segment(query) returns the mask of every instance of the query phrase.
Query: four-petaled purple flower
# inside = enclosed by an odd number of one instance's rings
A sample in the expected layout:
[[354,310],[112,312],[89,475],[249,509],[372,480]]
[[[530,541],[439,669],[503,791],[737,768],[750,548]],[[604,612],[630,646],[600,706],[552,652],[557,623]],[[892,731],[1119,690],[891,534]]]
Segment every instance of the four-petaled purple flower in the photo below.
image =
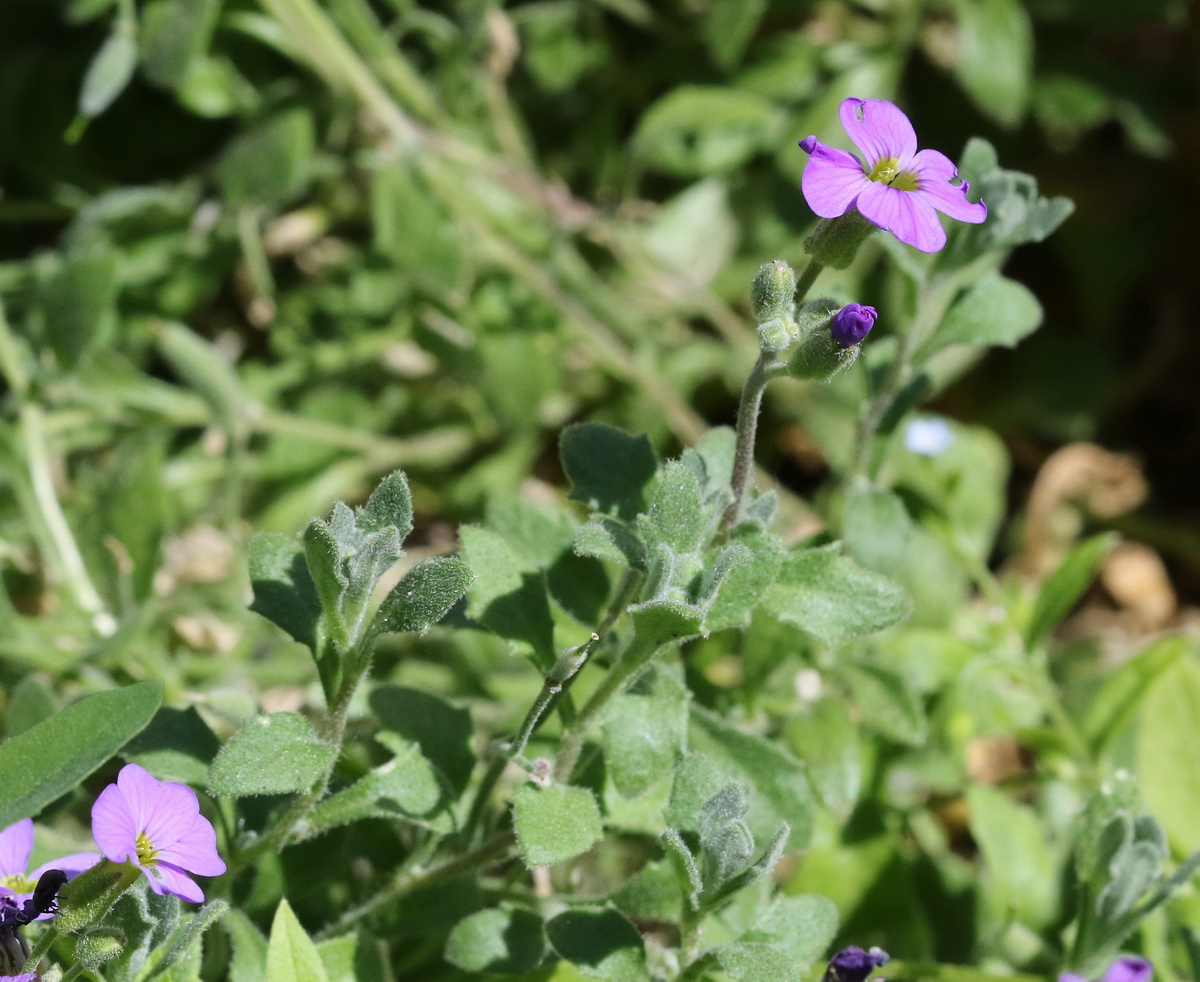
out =
[[900,240],[926,253],[938,251],[945,245],[946,235],[937,212],[968,223],[983,223],[988,212],[983,202],[971,203],[966,200],[968,184],[958,179],[956,166],[943,154],[933,149],[918,150],[915,132],[908,118],[897,106],[885,100],[849,98],[841,104],[839,115],[848,135],[862,152],[865,162],[849,152],[822,144],[812,135],[799,143],[810,156],[802,178],[802,190],[809,205],[818,216],[832,219],[856,209],[871,223],[894,234]]
[[[34,843],[34,826],[32,820],[27,818],[20,821],[0,832],[0,895],[9,897],[19,905],[31,898],[35,887],[42,874],[51,869],[60,869],[70,878],[100,861],[100,854],[93,852],[85,852],[68,855],[27,872]],[[49,917],[50,913],[42,913],[38,919]]]
[[[1145,959],[1133,956],[1116,959],[1099,982],[1149,982],[1153,975],[1153,968],[1150,962]],[[1068,972],[1060,973],[1058,982],[1088,982],[1081,976]]]
[[830,330],[833,340],[843,348],[849,348],[861,342],[871,330],[877,317],[876,308],[851,302],[839,310],[832,319]]
[[110,785],[102,791],[92,808],[93,835],[104,855],[113,862],[131,862],[147,874],[151,888],[157,894],[170,894],[191,902],[203,902],[204,893],[186,872],[210,877],[224,873],[227,868],[217,853],[215,831],[211,823],[200,814],[197,796],[192,789],[180,783],[159,781],[137,764],[128,764],[119,772],[116,785]]

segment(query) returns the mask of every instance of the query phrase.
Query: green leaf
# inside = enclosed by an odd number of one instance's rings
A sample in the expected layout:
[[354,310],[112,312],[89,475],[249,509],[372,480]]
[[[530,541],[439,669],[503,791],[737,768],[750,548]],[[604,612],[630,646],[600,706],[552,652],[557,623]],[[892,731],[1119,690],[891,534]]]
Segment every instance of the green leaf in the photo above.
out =
[[231,204],[251,206],[269,202],[283,202],[292,197],[306,185],[311,171],[315,140],[312,117],[305,108],[295,107],[281,111],[252,127],[242,130],[228,145],[217,164],[215,177],[223,195]]
[[372,630],[377,633],[424,633],[441,620],[455,603],[463,597],[475,579],[474,574],[464,561],[451,557],[441,557],[424,560],[410,569],[384,599],[372,624]]
[[326,939],[318,943],[317,948],[330,982],[388,982],[392,977],[385,967],[379,945],[371,936],[360,933]]
[[880,630],[902,619],[910,611],[911,603],[901,588],[889,579],[860,567],[840,554],[837,544],[794,551],[785,558],[777,582],[764,593],[763,608],[780,620],[796,625],[828,645],[836,645],[860,635]]
[[158,0],[144,7],[141,33],[142,67],[146,77],[155,84],[171,90],[182,86],[199,63],[207,49],[221,5],[220,0]]
[[705,508],[695,475],[679,461],[670,461],[664,466],[652,488],[646,513],[638,517],[638,526],[644,539],[650,546],[661,544],[678,554],[694,553],[705,542],[707,529],[711,517]]
[[48,804],[71,790],[108,760],[149,723],[162,700],[162,684],[156,681],[140,683],[85,697],[0,745],[0,828],[5,828],[24,818],[35,815]]
[[959,55],[955,70],[959,83],[980,109],[1002,124],[1015,127],[1024,117],[1028,106],[1033,60],[1033,28],[1028,14],[1020,0],[957,0],[956,9],[958,23]]
[[406,687],[386,685],[375,688],[370,695],[370,704],[382,727],[419,746],[423,756],[436,767],[455,797],[461,795],[469,780],[477,758],[473,748],[473,729],[469,711],[451,705],[432,693]]
[[563,468],[572,486],[570,497],[588,504],[599,511],[630,520],[643,510],[643,490],[657,470],[657,464],[649,441],[644,435],[633,437],[613,427],[597,423],[580,423],[565,427],[560,438],[560,455]]
[[1047,843],[1036,813],[1030,808],[1017,804],[996,788],[985,785],[974,785],[968,788],[966,796],[971,834],[978,844],[986,866],[983,895],[993,923],[1007,923],[1014,917],[1025,926],[1036,929],[1045,927],[1055,914],[1058,883],[1058,865]]
[[232,797],[303,792],[313,787],[325,774],[337,754],[337,748],[318,739],[309,720],[295,713],[280,712],[252,718],[222,747],[209,770],[208,788],[216,796]]
[[502,908],[481,911],[466,918],[455,925],[446,942],[445,955],[447,961],[466,972],[511,973],[527,973],[536,968],[543,959],[546,948],[545,930],[542,919],[534,912],[520,908]]
[[1200,814],[1200,667],[1194,655],[1181,659],[1161,675],[1142,702],[1136,750],[1136,767],[1147,806],[1161,822],[1174,848],[1184,855],[1200,851],[1200,830],[1195,817]]
[[470,591],[467,610],[470,616],[495,633],[511,642],[515,650],[546,668],[554,662],[553,625],[544,575],[531,568],[502,537],[486,529],[466,525],[460,531],[461,553],[463,559],[477,577]]
[[706,5],[706,14],[701,25],[702,34],[706,45],[717,63],[726,71],[738,63],[757,30],[768,8],[768,0],[743,0],[737,3],[728,3],[717,0]]
[[1059,567],[1043,584],[1025,631],[1025,642],[1030,650],[1045,639],[1062,618],[1066,616],[1093,580],[1103,559],[1116,544],[1119,538],[1115,533],[1101,533],[1083,541],[1074,547]]
[[69,252],[39,292],[46,340],[62,368],[71,369],[89,352],[102,349],[115,324],[115,306],[119,288],[116,269],[116,254],[109,250],[95,248]]
[[903,568],[912,534],[913,523],[903,503],[895,493],[884,489],[863,488],[852,490],[847,497],[843,519],[843,537],[848,554],[864,568],[883,574],[894,574]]
[[54,690],[37,674],[28,674],[21,679],[11,691],[4,717],[4,728],[6,736],[10,738],[20,734],[53,715],[60,708]]
[[754,527],[743,526],[732,538],[732,542],[749,550],[747,560],[734,566],[721,581],[705,615],[704,626],[708,633],[747,624],[764,593],[776,580],[786,552],[782,543],[777,536]]
[[992,274],[978,281],[956,299],[919,355],[923,359],[951,345],[993,345],[1011,348],[1042,324],[1043,312],[1040,303],[1031,291],[1020,283],[998,274]]
[[324,799],[313,808],[307,821],[313,832],[318,833],[368,818],[411,819],[427,826],[443,802],[444,796],[443,785],[431,763],[424,757],[416,743],[404,743],[391,734],[384,733],[379,740],[390,737],[389,744],[396,754],[393,758],[361,778],[349,787]]
[[259,982],[265,976],[268,946],[267,940],[245,913],[235,907],[222,921],[222,926],[229,938],[233,951],[227,969],[229,982]]
[[316,591],[326,619],[335,640],[340,645],[344,645],[348,639],[346,627],[342,614],[342,600],[348,584],[342,565],[338,544],[327,524],[319,519],[313,519],[305,529],[302,537],[307,569]]
[[1099,757],[1118,733],[1135,718],[1142,702],[1148,692],[1165,671],[1170,670],[1192,647],[1184,637],[1165,637],[1156,641],[1128,660],[1107,676],[1089,708],[1084,727],[1085,735]]
[[927,738],[928,726],[921,699],[905,677],[880,666],[868,664],[846,665],[839,667],[839,672],[849,685],[861,714],[864,725],[899,743],[917,746],[922,745]]
[[316,947],[302,927],[285,898],[280,901],[273,920],[268,946],[265,978],[266,982],[328,982],[328,977]]
[[754,849],[754,838],[744,819],[749,809],[746,788],[738,783],[732,783],[720,789],[701,805],[699,821],[701,858],[702,864],[701,881],[706,895],[715,893],[733,877],[749,865]]
[[90,63],[83,80],[78,102],[79,111],[84,117],[93,118],[104,112],[126,88],[132,78],[137,62],[137,46],[132,21],[118,15],[113,30]]
[[1158,879],[1164,857],[1162,851],[1156,844],[1148,842],[1134,842],[1129,844],[1116,855],[1110,866],[1111,878],[1096,899],[1095,914],[1104,924],[1115,924],[1131,910],[1135,904]]
[[799,759],[805,763],[814,788],[825,807],[840,821],[845,821],[854,809],[861,791],[863,770],[859,726],[851,717],[844,700],[840,698],[826,697],[816,701],[805,711],[792,716],[786,722],[787,744]]
[[602,516],[579,527],[576,535],[574,548],[580,556],[593,557],[615,563],[620,566],[641,570],[645,569],[647,564],[644,545],[633,530],[621,521],[607,516]]
[[741,731],[713,712],[694,704],[691,708],[691,716],[696,728],[709,738],[694,746],[707,754],[731,764],[750,786],[772,806],[771,828],[784,819],[792,826],[795,846],[800,849],[807,844],[811,835],[815,802],[805,766],[773,743],[758,735]]
[[1107,880],[1108,867],[1112,857],[1125,841],[1132,841],[1132,815],[1138,807],[1140,797],[1137,782],[1129,772],[1120,772],[1107,780],[1092,794],[1078,820],[1075,853],[1075,871],[1081,883],[1097,883]]
[[837,908],[829,898],[811,894],[777,897],[758,914],[749,930],[734,943],[718,950],[718,958],[723,968],[741,982],[765,982],[777,978],[782,982],[786,982],[806,973],[823,955],[836,935],[838,923]]
[[249,570],[253,593],[250,609],[267,618],[285,631],[294,639],[317,652],[317,624],[322,612],[321,604],[303,556],[303,547],[295,537],[277,533],[261,533],[252,538],[249,547]]
[[514,795],[512,807],[514,828],[523,858],[529,866],[555,865],[587,851],[602,838],[603,830],[599,808],[591,791],[585,788],[556,785],[544,788],[526,784]]
[[685,753],[689,694],[687,686],[664,669],[643,675],[628,692],[613,698],[603,716],[602,739],[608,770],[618,791],[625,797],[636,797],[672,770],[678,757]]
[[639,122],[633,141],[635,156],[655,169],[680,177],[702,177],[734,170],[759,152],[772,148],[783,133],[786,123],[785,117],[771,100],[747,91],[713,86],[682,85],[670,91],[647,109]]
[[419,284],[437,293],[452,291],[459,283],[463,264],[463,233],[448,211],[440,195],[430,187],[412,160],[392,162],[375,173],[370,183],[371,231],[375,248],[394,261],[393,270],[412,276]]
[[640,933],[620,912],[609,906],[601,908],[575,908],[552,918],[546,925],[547,937],[558,955],[575,966],[584,976],[618,982],[648,982],[650,976],[645,963],[645,949]]
[[122,754],[125,758],[142,766],[160,779],[199,786],[205,783],[210,765],[220,746],[219,741],[194,707],[182,710],[165,707],[159,709],[148,726],[126,744]]
[[356,511],[357,527],[366,532],[381,532],[393,526],[398,532],[400,541],[404,541],[412,531],[413,523],[412,518],[413,510],[411,493],[404,471],[395,471],[385,477],[371,494],[366,504]]
[[232,909],[225,900],[214,900],[205,904],[183,924],[175,930],[164,946],[161,956],[152,969],[141,977],[146,982],[165,974],[170,978],[198,978],[201,953],[201,941],[204,932]]

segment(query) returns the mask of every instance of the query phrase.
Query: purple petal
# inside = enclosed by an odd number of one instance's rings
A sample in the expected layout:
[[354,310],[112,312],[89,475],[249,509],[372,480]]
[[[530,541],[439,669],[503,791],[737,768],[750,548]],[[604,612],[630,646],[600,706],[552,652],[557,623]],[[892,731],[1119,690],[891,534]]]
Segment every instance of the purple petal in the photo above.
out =
[[853,154],[816,142],[814,137],[809,137],[800,144],[811,156],[802,176],[802,190],[805,198],[814,213],[821,217],[832,218],[845,214],[853,208],[858,195],[870,185],[863,171],[862,163]]
[[879,227],[892,232],[899,240],[927,253],[939,251],[946,243],[946,234],[932,203],[919,193],[905,191],[873,181],[858,198],[857,207],[864,217]]
[[215,876],[226,872],[226,866],[217,851],[215,830],[210,822],[201,815],[197,815],[193,825],[186,835],[160,851],[159,861],[205,876]]
[[1115,961],[1103,978],[1103,982],[1149,982],[1153,974],[1153,968],[1150,962],[1144,959],[1135,957],[1125,957]]
[[882,158],[896,157],[903,170],[917,151],[917,141],[914,129],[907,117],[897,106],[885,100],[848,98],[839,107],[839,116],[847,133],[863,153],[870,169]]
[[987,217],[986,205],[982,201],[975,203],[968,202],[965,196],[970,185],[958,179],[956,166],[945,155],[935,150],[925,149],[916,154],[910,167],[916,174],[918,185],[917,193],[925,197],[938,210],[957,220],[972,223],[982,223]]
[[139,831],[130,808],[118,785],[109,785],[100,793],[92,807],[92,834],[104,856],[114,862],[122,862],[136,858],[136,840]]
[[1057,982],[1087,982],[1087,980],[1080,976],[1073,973],[1065,972],[1060,974]]
[[153,892],[159,895],[173,895],[191,903],[201,903],[204,899],[204,894],[200,887],[183,871],[167,863],[159,863],[151,868],[143,868],[147,874],[150,886]]
[[146,834],[155,850],[160,851],[172,846],[189,833],[199,813],[199,804],[195,792],[184,784],[159,781],[138,765],[130,764],[124,767],[118,776],[118,784],[128,802],[138,831]]
[[24,875],[27,869],[34,842],[33,823],[31,819],[27,818],[19,821],[0,832],[0,876]]

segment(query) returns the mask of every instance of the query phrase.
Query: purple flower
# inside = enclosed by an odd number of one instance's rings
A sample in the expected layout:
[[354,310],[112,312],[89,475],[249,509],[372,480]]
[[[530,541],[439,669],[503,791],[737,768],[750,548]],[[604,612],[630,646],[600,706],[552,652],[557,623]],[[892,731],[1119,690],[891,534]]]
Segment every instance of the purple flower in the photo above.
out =
[[863,982],[874,969],[886,964],[891,957],[879,947],[873,946],[868,951],[853,945],[838,952],[830,962],[826,971],[823,982]]
[[813,135],[799,143],[811,157],[802,177],[802,190],[809,205],[818,216],[834,219],[856,208],[871,223],[894,234],[901,241],[928,253],[943,248],[947,239],[937,211],[964,222],[982,223],[988,214],[984,202],[970,203],[965,199],[969,184],[958,179],[955,165],[942,153],[928,149],[918,151],[915,132],[905,113],[885,100],[846,98],[838,113],[848,134],[863,154],[865,163],[854,154],[819,143]]
[[[70,878],[99,862],[100,854],[93,852],[85,852],[68,855],[27,872],[34,843],[34,827],[31,819],[24,819],[0,832],[0,895],[9,897],[20,906],[25,901],[31,898],[35,887],[42,874],[51,869],[60,869]],[[45,913],[37,918],[44,919],[52,915]]]
[[34,973],[24,973],[16,976],[8,975],[0,976],[0,982],[36,982],[38,976]]
[[137,764],[128,764],[119,772],[116,785],[110,785],[102,791],[92,808],[93,835],[105,857],[114,862],[131,862],[147,874],[151,888],[157,895],[170,894],[191,902],[202,902],[205,894],[186,872],[213,877],[226,872],[226,866],[217,853],[215,831],[211,823],[200,814],[197,796],[192,789],[180,783],[159,781]]
[[[1136,957],[1124,957],[1116,960],[1109,968],[1100,982],[1149,982],[1153,975],[1153,968],[1150,962],[1142,958]],[[1058,982],[1088,982],[1083,977],[1069,972],[1060,973]]]
[[852,302],[840,309],[833,318],[831,325],[831,335],[834,341],[843,348],[849,348],[861,342],[871,330],[877,317],[877,312],[875,308]]

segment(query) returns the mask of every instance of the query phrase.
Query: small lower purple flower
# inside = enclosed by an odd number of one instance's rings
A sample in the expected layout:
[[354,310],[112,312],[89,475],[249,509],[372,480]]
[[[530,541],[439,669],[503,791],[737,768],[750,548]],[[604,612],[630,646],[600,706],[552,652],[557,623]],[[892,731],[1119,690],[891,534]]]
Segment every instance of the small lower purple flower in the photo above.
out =
[[6,975],[0,976],[0,982],[37,982],[38,976],[34,973],[24,973],[19,975]]
[[110,785],[101,792],[92,809],[93,836],[106,858],[114,862],[130,862],[146,873],[152,890],[159,895],[170,894],[190,902],[203,902],[204,892],[186,873],[208,876],[221,875],[227,868],[217,853],[215,831],[211,823],[200,814],[198,798],[192,789],[180,783],[159,781],[137,764],[128,764],[119,773],[116,784]]
[[849,348],[861,342],[872,329],[878,316],[875,308],[852,302],[842,308],[834,315],[830,329],[832,338],[843,348]]
[[886,964],[890,959],[889,954],[875,945],[866,950],[856,946],[850,946],[839,951],[830,962],[822,982],[864,982],[872,971]]
[[[31,819],[26,818],[0,831],[0,895],[9,896],[19,904],[32,898],[34,888],[43,874],[52,869],[62,870],[69,879],[100,861],[100,854],[93,852],[82,852],[68,855],[28,871],[28,865],[34,844],[34,827]],[[50,913],[43,913],[38,919],[49,917]]]
[[[1105,974],[1099,982],[1149,982],[1153,975],[1153,966],[1148,960],[1138,957],[1122,957],[1113,962]],[[1060,974],[1057,982],[1089,982],[1085,978],[1073,973],[1065,972]]]

